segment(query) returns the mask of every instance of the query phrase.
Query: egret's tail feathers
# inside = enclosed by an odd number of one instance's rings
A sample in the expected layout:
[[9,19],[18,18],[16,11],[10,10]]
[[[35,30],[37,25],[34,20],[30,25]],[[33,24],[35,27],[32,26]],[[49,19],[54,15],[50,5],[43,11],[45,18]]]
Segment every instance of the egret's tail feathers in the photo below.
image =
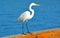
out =
[[18,24],[21,20],[17,19]]

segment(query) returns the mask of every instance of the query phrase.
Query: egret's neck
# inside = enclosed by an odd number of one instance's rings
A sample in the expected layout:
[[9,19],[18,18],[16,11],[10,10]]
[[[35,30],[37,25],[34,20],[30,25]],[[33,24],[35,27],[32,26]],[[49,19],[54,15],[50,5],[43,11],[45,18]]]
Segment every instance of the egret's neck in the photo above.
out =
[[32,8],[33,5],[30,5],[29,9],[32,13],[30,16],[31,19],[34,15],[34,10]]

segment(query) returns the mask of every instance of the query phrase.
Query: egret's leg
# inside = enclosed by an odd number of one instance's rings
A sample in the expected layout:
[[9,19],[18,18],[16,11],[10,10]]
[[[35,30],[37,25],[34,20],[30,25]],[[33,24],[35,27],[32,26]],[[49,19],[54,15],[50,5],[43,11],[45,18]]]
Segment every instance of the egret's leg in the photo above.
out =
[[26,21],[26,27],[28,32],[29,32],[28,25]]
[[26,23],[27,30],[28,32],[26,33],[31,33],[29,30],[27,21]]
[[24,34],[24,23],[22,23],[22,34]]

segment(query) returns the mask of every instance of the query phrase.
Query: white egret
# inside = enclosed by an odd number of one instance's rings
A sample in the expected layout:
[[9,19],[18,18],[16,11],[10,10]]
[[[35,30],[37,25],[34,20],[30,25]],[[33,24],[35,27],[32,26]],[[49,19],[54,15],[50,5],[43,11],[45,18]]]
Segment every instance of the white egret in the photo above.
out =
[[[26,22],[24,21],[28,22],[28,20],[32,19],[32,18],[34,15],[34,10],[30,7],[35,6],[39,6],[39,4],[33,3],[31,3],[29,7],[29,9],[30,11],[25,11],[25,12],[21,14],[18,18],[18,22],[23,21],[21,22]],[[26,25],[28,33],[30,33],[28,29],[27,22]],[[22,31],[24,35],[23,27],[24,29],[24,25],[22,25]],[[31,14],[32,13],[31,15],[30,12],[31,10]]]

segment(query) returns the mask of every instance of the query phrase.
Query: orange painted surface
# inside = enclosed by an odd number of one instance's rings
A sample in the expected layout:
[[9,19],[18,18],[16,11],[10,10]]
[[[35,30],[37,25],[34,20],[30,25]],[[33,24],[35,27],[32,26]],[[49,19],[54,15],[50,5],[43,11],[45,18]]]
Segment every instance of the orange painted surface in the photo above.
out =
[[25,36],[21,35],[20,35],[12,37],[10,38],[60,38],[60,30],[54,30],[50,31],[40,32],[29,34],[23,35]]

